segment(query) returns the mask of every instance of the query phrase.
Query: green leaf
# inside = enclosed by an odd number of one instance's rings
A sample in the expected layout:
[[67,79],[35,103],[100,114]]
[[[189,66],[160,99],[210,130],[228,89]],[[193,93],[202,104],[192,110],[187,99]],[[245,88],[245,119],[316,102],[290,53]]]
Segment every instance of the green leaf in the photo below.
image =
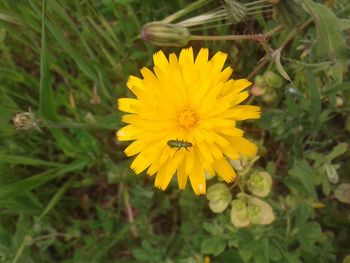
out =
[[41,41],[41,49],[40,72],[40,98],[39,96],[40,104],[40,111],[44,118],[51,120],[57,120],[58,116],[57,114],[55,100],[53,90],[51,84],[51,80],[48,63],[48,56],[46,44],[45,23],[46,0],[44,0],[42,6],[42,12],[41,16],[42,18]]
[[272,55],[274,59],[276,69],[284,79],[289,80],[287,81],[292,82],[289,76],[282,65],[280,60],[281,58],[281,53],[283,48],[278,48],[280,49],[275,50]]
[[44,160],[36,159],[24,156],[11,155],[5,154],[0,154],[0,163],[2,162],[7,163],[24,165],[37,166],[60,166],[61,164],[59,163],[46,161]]
[[347,152],[348,148],[348,144],[346,143],[339,143],[339,144],[335,146],[331,152],[326,157],[327,162],[331,162],[334,159],[342,155]]
[[[93,69],[81,56],[77,50],[68,42],[60,30],[58,30],[59,27],[55,25],[51,22],[46,20],[45,24],[46,26],[57,42],[71,57],[76,63],[81,70],[90,78],[96,82],[98,82],[98,78],[97,75]],[[37,9],[31,0],[29,0],[29,2],[35,11],[38,13]]]
[[344,183],[343,183],[339,185],[335,192],[335,196],[338,201],[345,203],[350,204],[350,184]]
[[23,193],[24,192],[32,190],[48,182],[61,176],[65,175],[69,172],[71,172],[82,169],[89,164],[90,160],[82,156],[81,158],[59,169],[55,168],[54,169],[50,169],[44,172],[17,182],[6,185],[0,187],[0,199],[12,198]]
[[335,85],[328,89],[322,94],[327,95],[329,95],[327,96],[335,94],[339,92],[342,92],[350,88],[350,82],[348,81],[346,82],[345,82]]
[[44,211],[40,214],[39,218],[41,219],[47,215],[56,205],[60,200],[65,193],[71,185],[74,177],[71,177],[55,194],[49,202],[47,206],[45,207]]
[[309,0],[302,0],[307,10],[310,14],[315,22],[318,36],[319,52],[322,57],[328,55],[329,58],[347,58],[347,49],[345,41],[342,34],[342,20],[335,16],[331,9],[330,9],[323,4],[319,3]]
[[204,254],[212,254],[215,256],[216,256],[222,253],[225,249],[226,245],[226,241],[219,237],[213,237],[203,241],[201,245],[201,252]]
[[321,98],[313,72],[309,69],[308,70],[308,81],[310,92],[310,103],[311,113],[312,113],[314,118],[317,119],[318,119],[321,112]]
[[313,180],[316,176],[315,172],[313,170],[310,166],[306,161],[295,161],[293,168],[289,171],[289,173],[299,179],[307,193],[311,196],[316,199],[317,197],[314,184],[313,185]]

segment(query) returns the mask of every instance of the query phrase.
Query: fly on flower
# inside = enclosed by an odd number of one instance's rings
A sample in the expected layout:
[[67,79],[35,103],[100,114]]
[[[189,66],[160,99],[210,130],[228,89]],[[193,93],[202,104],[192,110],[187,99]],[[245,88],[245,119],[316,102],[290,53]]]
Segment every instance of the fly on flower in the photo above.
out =
[[[168,59],[161,50],[153,55],[154,64],[153,71],[145,67],[141,69],[142,78],[130,76],[127,85],[136,97],[132,98],[122,98],[117,101],[119,109],[127,113],[122,119],[127,125],[117,132],[118,140],[123,141],[134,141],[124,150],[127,156],[136,156],[130,167],[138,174],[144,171],[151,176],[156,175],[155,186],[160,189],[165,190],[176,173],[179,189],[185,189],[188,178],[196,195],[205,194],[206,190],[206,173],[212,175],[216,174],[229,183],[233,182],[237,176],[228,159],[234,160],[239,159],[240,155],[255,156],[258,148],[252,143],[243,137],[243,131],[236,127],[236,122],[248,119],[256,119],[260,117],[260,108],[256,106],[238,105],[248,97],[248,92],[244,90],[252,84],[246,79],[231,80],[232,68],[223,68],[227,55],[221,52],[216,53],[210,60],[208,49],[202,48],[195,59],[191,48],[181,50],[179,58],[174,54],[170,54]],[[178,150],[183,147],[187,150]]]

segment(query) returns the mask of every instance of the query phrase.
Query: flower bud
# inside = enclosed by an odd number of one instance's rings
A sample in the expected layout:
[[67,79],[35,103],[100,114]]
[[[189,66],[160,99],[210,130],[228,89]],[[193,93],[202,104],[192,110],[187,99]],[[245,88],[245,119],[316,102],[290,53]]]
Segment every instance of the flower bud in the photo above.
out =
[[161,22],[149,22],[143,26],[141,34],[142,39],[147,42],[151,43],[158,46],[175,46],[179,47],[184,46],[188,44],[190,38],[190,34],[189,30],[185,27],[179,25]]
[[228,206],[232,199],[232,196],[229,190],[225,184],[221,183],[218,183],[208,188],[207,192],[206,197],[209,201],[209,208],[215,213],[222,213]]
[[237,24],[243,21],[247,16],[247,7],[245,6],[241,3],[237,1],[233,0],[224,0],[223,5],[224,3],[224,7],[227,13],[227,16],[231,23],[236,24]]
[[260,197],[264,197],[268,195],[270,193],[272,185],[272,179],[269,173],[265,172],[254,172],[250,177],[247,183],[248,190],[254,195]]

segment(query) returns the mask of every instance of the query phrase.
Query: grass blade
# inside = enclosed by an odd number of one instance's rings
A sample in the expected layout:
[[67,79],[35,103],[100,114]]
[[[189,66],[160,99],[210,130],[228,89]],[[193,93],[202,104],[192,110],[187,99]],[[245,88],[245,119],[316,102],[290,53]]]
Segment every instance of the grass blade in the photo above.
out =
[[46,43],[45,26],[45,20],[46,0],[44,0],[42,6],[42,17],[41,40],[41,50],[40,73],[40,99],[39,97],[40,103],[40,111],[44,118],[51,120],[57,120],[57,115],[56,108],[53,91],[51,84],[50,74],[49,70],[48,61],[48,56]]

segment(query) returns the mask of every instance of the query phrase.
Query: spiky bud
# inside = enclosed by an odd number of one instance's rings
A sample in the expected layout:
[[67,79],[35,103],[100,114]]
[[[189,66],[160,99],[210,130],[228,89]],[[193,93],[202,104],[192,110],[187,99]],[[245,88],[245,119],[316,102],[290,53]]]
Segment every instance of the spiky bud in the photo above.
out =
[[243,21],[244,21],[247,16],[247,7],[245,6],[241,3],[237,1],[233,0],[224,0],[224,6],[227,13],[227,16],[230,22],[234,24],[237,24]]

